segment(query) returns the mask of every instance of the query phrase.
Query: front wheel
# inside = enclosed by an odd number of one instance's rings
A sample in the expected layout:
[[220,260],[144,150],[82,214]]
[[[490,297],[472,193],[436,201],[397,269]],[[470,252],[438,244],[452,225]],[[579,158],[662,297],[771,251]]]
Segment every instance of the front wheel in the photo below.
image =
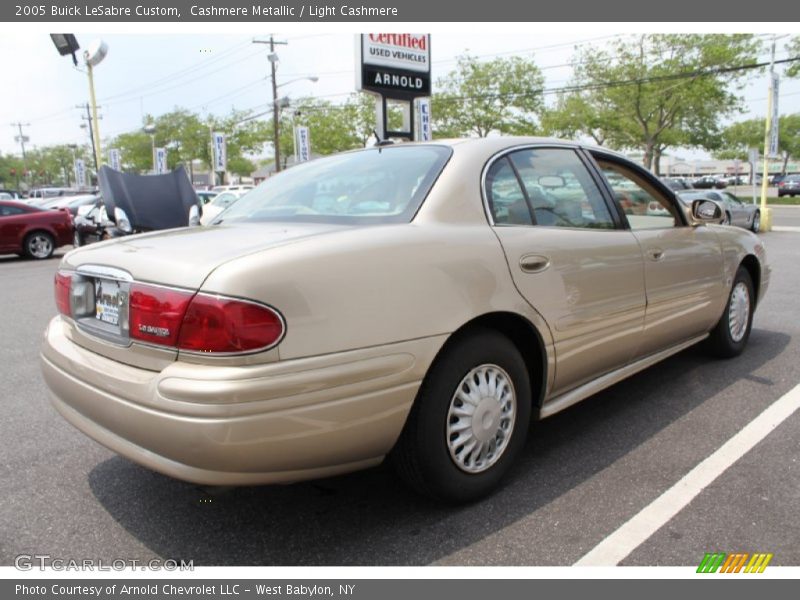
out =
[[530,382],[525,363],[517,348],[508,338],[493,330],[483,329],[459,335],[433,364],[420,389],[406,425],[390,457],[399,475],[412,487],[425,495],[451,502],[467,502],[480,498],[494,489],[522,449],[530,423],[532,395]]
[[731,216],[729,212],[726,212],[722,223],[724,225],[730,225],[731,223]]
[[729,358],[734,357],[742,353],[748,341],[752,325],[752,317],[754,310],[754,288],[750,274],[744,267],[740,266],[735,276],[725,309],[718,323],[712,331],[708,340],[708,348],[713,355],[723,358]]

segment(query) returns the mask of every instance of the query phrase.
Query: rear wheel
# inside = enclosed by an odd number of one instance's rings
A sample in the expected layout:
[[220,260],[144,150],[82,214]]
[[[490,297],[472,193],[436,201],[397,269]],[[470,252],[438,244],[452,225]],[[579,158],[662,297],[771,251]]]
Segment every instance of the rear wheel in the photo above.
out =
[[760,228],[760,211],[756,211],[754,215],[752,225],[751,224],[751,229],[754,233],[758,233],[758,232]]
[[730,358],[741,354],[747,343],[750,334],[755,301],[753,284],[749,273],[745,268],[740,266],[734,279],[733,283],[724,312],[708,339],[708,347],[712,354],[722,358]]
[[391,457],[398,473],[408,484],[425,495],[451,502],[466,502],[482,497],[494,489],[522,449],[530,422],[531,408],[531,387],[524,360],[515,346],[508,338],[493,330],[483,329],[461,335],[438,357],[422,384],[409,418]]
[[31,233],[26,237],[23,245],[26,256],[35,259],[45,259],[50,257],[53,253],[55,248],[54,239],[49,233],[42,231],[36,231]]

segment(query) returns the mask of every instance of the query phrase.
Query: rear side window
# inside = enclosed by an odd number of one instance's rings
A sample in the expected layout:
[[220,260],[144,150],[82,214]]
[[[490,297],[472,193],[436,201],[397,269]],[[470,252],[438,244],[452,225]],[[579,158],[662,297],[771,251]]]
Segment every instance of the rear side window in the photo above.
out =
[[561,148],[536,148],[516,151],[495,162],[487,173],[486,192],[495,225],[531,225],[559,227],[613,229],[615,225],[603,196],[584,164],[574,150]]

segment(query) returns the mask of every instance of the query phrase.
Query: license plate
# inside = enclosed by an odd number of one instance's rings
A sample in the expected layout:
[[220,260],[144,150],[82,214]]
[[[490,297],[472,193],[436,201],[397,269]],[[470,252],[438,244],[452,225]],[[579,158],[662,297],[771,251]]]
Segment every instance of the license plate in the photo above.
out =
[[120,323],[120,311],[122,310],[123,298],[120,283],[113,280],[95,279],[95,318],[100,321],[118,327]]

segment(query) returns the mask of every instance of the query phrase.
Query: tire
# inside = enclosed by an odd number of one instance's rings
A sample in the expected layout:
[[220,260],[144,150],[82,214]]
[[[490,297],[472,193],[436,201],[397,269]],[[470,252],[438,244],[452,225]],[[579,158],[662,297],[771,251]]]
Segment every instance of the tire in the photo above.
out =
[[[744,267],[740,266],[734,279],[723,314],[708,338],[708,350],[715,356],[722,358],[732,358],[742,353],[747,343],[751,331],[754,308],[754,286],[749,273]],[[742,318],[747,318],[743,323]]]
[[[525,362],[514,344],[499,332],[481,328],[457,335],[435,361],[424,380],[402,433],[390,457],[399,476],[416,491],[435,499],[455,503],[469,502],[485,496],[496,487],[523,447],[530,424],[532,399],[531,386]],[[488,451],[471,452],[468,446],[481,443]],[[489,387],[489,381],[502,381],[502,386]],[[480,414],[480,424],[471,425],[476,414]],[[473,414],[467,415],[463,407],[470,407]],[[467,438],[459,444],[459,438]]]
[[51,257],[55,249],[54,237],[45,231],[34,231],[27,235],[23,243],[23,249],[27,257],[38,260],[42,260]]
[[73,234],[73,247],[77,248],[81,246],[85,243],[79,231],[75,230]]
[[760,226],[760,211],[756,211],[754,214],[753,221],[751,225],[751,229],[754,233],[758,233]]
[[724,225],[730,225],[731,223],[731,217],[730,213],[726,211],[724,219],[722,223]]

